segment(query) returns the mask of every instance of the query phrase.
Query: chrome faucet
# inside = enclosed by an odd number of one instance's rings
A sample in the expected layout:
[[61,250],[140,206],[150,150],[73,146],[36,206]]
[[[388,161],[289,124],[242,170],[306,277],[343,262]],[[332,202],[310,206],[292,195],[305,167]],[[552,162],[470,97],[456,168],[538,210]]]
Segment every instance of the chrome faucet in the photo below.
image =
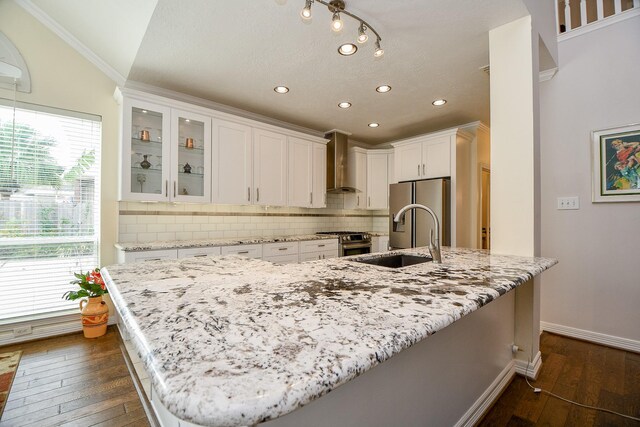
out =
[[427,211],[432,217],[435,227],[435,240],[434,237],[434,231],[432,228],[430,235],[430,239],[428,247],[434,263],[442,263],[439,239],[439,233],[440,225],[436,214],[428,207],[421,204],[409,204],[400,209],[393,219],[394,223],[400,223],[407,211],[413,209],[421,209]]

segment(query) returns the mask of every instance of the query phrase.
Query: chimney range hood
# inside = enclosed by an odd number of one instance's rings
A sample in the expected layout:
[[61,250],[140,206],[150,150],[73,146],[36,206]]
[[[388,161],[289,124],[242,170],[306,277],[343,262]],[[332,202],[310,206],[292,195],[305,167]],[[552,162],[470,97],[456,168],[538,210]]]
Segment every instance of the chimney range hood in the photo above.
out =
[[349,185],[348,180],[348,134],[337,130],[333,130],[324,135],[329,141],[327,145],[327,193],[340,194],[359,192],[357,189]]

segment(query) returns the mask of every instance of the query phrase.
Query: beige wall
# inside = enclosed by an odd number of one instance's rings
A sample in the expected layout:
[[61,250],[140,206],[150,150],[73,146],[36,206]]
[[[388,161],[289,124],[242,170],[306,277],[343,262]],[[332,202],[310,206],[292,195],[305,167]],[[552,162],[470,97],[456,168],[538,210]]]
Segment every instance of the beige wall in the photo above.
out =
[[[118,114],[117,105],[112,96],[115,88],[115,84],[94,66],[15,3],[5,0],[0,2],[0,30],[10,39],[20,52],[28,66],[31,78],[32,92],[28,94],[18,92],[17,97],[19,101],[94,114],[102,117],[102,142],[101,231],[100,244],[101,266],[115,262],[113,246],[117,237],[118,209],[116,200],[117,194],[117,180],[113,179],[117,175],[118,153]],[[13,91],[0,89],[0,98],[13,99]]]
[[[560,263],[542,276],[542,321],[548,323],[635,341],[635,348],[640,348],[640,276],[637,263],[640,244],[640,202],[624,203],[591,203],[591,131],[640,122],[640,80],[637,75],[640,68],[640,17],[636,17],[559,43],[560,70],[552,80],[541,84],[542,255],[559,258]],[[580,210],[556,210],[556,199],[565,196],[580,196]]]

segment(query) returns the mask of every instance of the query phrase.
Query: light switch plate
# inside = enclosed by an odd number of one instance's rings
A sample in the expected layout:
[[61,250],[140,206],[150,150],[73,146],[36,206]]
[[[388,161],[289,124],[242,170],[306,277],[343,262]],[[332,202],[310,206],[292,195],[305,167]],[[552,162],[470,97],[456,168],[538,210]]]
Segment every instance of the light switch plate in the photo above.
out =
[[576,210],[580,209],[579,198],[578,196],[574,196],[570,197],[557,197],[557,210]]

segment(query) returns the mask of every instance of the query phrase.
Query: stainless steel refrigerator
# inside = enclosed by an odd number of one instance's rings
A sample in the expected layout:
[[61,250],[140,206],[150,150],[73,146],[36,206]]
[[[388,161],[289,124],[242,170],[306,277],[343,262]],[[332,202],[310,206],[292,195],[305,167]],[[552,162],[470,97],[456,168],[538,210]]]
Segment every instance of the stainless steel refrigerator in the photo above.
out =
[[393,218],[398,211],[406,205],[414,203],[422,204],[432,209],[440,221],[440,245],[445,246],[451,246],[450,215],[450,182],[448,178],[405,182],[390,185],[389,212],[389,245],[391,249],[418,247],[428,246],[430,233],[434,226],[431,216],[423,210],[411,210],[406,213],[404,222],[394,225]]

